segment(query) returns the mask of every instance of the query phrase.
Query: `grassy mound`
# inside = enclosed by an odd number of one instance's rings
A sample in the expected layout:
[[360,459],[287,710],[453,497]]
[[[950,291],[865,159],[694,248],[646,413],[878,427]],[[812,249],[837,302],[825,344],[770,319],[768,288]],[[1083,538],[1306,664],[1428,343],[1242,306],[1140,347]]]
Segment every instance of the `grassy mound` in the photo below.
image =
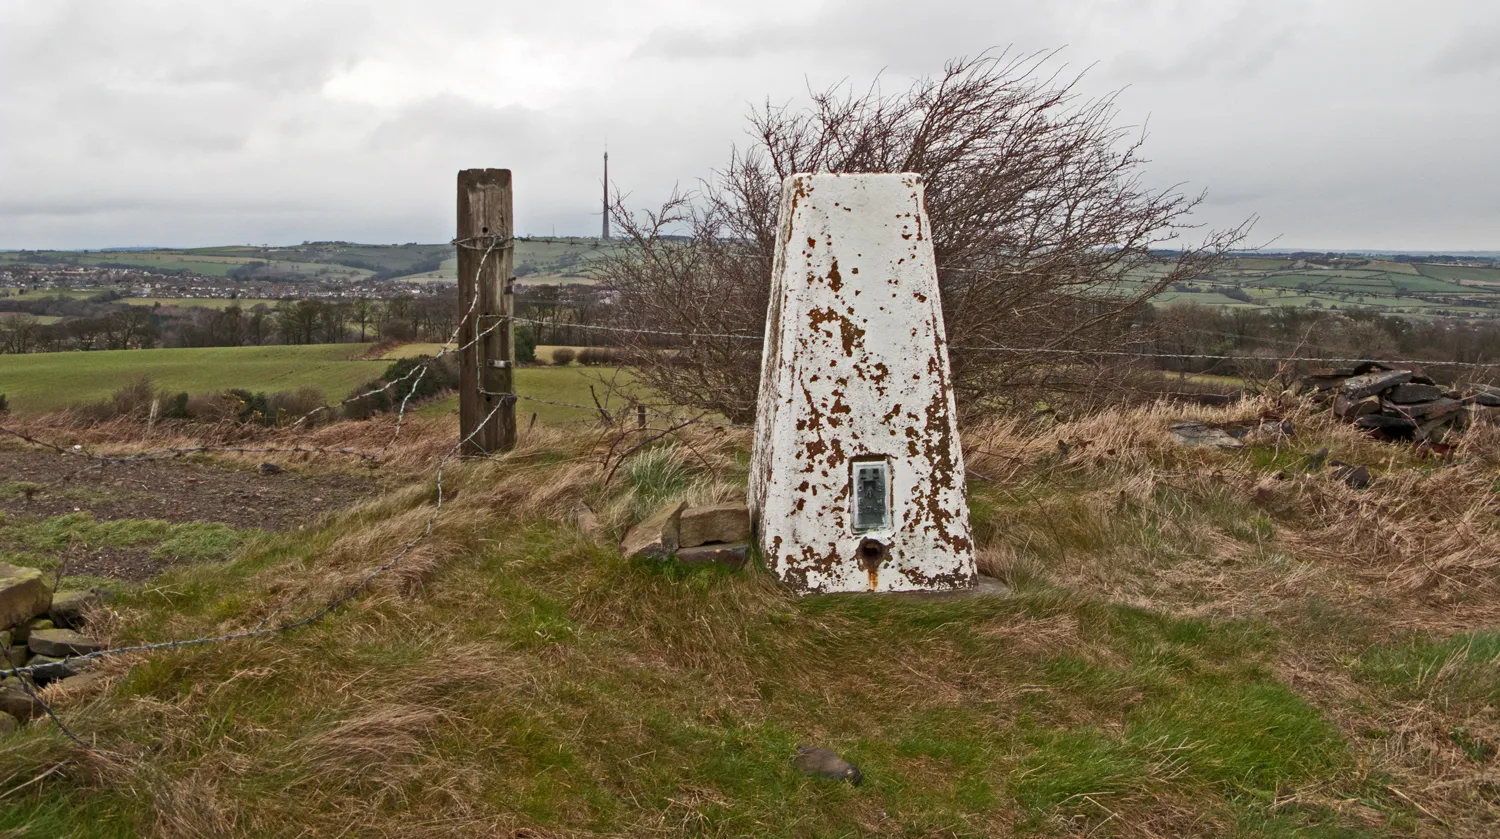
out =
[[[446,502],[430,539],[329,620],[278,637],[110,662],[107,677],[84,690],[47,692],[88,751],[42,720],[0,740],[0,830],[27,836],[399,835],[404,836],[1488,836],[1496,820],[1496,599],[1493,432],[1477,431],[1457,464],[1422,461],[1317,417],[1294,415],[1299,437],[1227,452],[1177,448],[1165,429],[1181,413],[1155,408],[1038,430],[999,426],[966,433],[973,514],[982,568],[1011,585],[1014,595],[945,600],[850,596],[797,599],[762,572],[688,569],[622,560],[611,541],[662,501],[742,498],[749,438],[737,432],[705,432],[638,452],[606,485],[597,438],[537,428],[506,458],[453,465],[444,475]],[[217,632],[313,610],[423,529],[436,496],[427,467],[454,439],[447,418],[413,422],[386,469],[408,473],[406,484],[300,532],[253,539],[229,561],[176,567],[116,600],[104,629],[115,644]],[[791,767],[797,744],[829,746],[863,769],[861,787],[810,779]],[[1370,465],[1377,482],[1364,492],[1348,488],[1302,453],[1327,446],[1337,458]],[[1223,413],[1188,409],[1201,420],[1254,415],[1261,405]]]

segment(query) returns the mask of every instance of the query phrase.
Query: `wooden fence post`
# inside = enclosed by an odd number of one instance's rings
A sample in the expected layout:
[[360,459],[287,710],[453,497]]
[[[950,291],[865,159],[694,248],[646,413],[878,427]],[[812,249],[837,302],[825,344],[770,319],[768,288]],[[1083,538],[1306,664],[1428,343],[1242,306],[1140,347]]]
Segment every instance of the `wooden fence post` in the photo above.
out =
[[[464,456],[480,456],[512,450],[516,440],[514,373],[513,219],[511,171],[507,169],[469,169],[457,173],[457,267],[460,296],[460,315],[472,312],[463,320],[458,339],[461,347],[460,382],[460,431]],[[477,334],[495,327],[476,341]]]

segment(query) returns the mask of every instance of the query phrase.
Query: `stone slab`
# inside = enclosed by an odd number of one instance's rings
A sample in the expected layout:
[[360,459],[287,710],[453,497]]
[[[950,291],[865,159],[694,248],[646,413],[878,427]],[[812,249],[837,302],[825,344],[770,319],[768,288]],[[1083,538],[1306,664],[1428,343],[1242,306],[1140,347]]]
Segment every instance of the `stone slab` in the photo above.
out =
[[1404,405],[1432,401],[1442,398],[1445,392],[1440,388],[1432,385],[1405,383],[1397,386],[1390,391],[1386,398],[1391,402]]
[[683,502],[665,507],[629,530],[621,544],[621,554],[628,558],[642,558],[663,559],[672,554],[678,546],[680,517],[687,504]]
[[103,649],[103,645],[96,640],[70,629],[49,629],[32,631],[28,640],[28,647],[35,655],[62,657],[92,653]]
[[1224,430],[1201,422],[1192,421],[1174,422],[1170,429],[1171,435],[1179,444],[1192,447],[1205,447],[1227,449],[1238,449],[1244,447],[1243,443]]
[[676,562],[687,565],[697,565],[716,564],[736,568],[743,568],[748,558],[748,544],[742,541],[738,543],[724,544],[713,544],[687,548],[680,548],[675,554]]
[[1353,377],[1342,383],[1340,389],[1344,396],[1351,399],[1361,399],[1411,381],[1413,374],[1407,371],[1381,371]]
[[681,512],[679,530],[679,548],[691,548],[714,543],[742,542],[748,539],[750,522],[748,510],[744,504],[726,504],[706,507],[691,507]]

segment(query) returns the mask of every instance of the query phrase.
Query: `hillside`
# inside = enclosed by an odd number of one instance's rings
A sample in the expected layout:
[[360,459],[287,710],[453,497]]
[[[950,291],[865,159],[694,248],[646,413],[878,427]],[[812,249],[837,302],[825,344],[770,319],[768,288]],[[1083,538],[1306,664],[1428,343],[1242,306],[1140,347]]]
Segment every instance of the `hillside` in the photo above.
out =
[[[147,271],[257,281],[342,283],[398,281],[423,282],[441,281],[456,282],[456,256],[451,244],[372,245],[343,242],[308,242],[294,246],[232,246],[203,248],[91,251],[0,251],[0,269],[63,267],[137,269]],[[518,279],[527,284],[588,282],[587,263],[605,251],[597,240],[584,238],[551,238],[517,242],[515,258]]]
[[1473,260],[1474,264],[1454,264],[1355,258],[1309,260],[1273,257],[1243,256],[1231,260],[1223,270],[1170,290],[1155,299],[1156,303],[1193,302],[1232,308],[1308,307],[1340,311],[1354,309],[1415,316],[1493,317],[1500,313],[1500,271],[1491,260]]
[[[759,570],[691,569],[622,560],[614,544],[626,527],[668,501],[743,498],[748,437],[738,430],[693,429],[637,452],[609,478],[610,436],[534,428],[502,459],[447,463],[438,517],[432,469],[456,439],[451,417],[417,417],[373,471],[312,458],[278,459],[298,479],[354,473],[379,477],[381,492],[293,531],[247,533],[204,560],[175,563],[147,585],[105,581],[117,594],[95,624],[116,645],[252,628],[276,610],[305,615],[393,557],[394,567],[321,622],[273,637],[113,659],[89,687],[45,694],[87,750],[43,719],[0,741],[0,828],[23,836],[424,835],[563,836],[1490,836],[1500,814],[1492,775],[1500,745],[1496,580],[1494,428],[1476,429],[1450,463],[1429,461],[1297,407],[1287,415],[1296,431],[1232,452],[1178,446],[1166,431],[1173,418],[1251,419],[1270,405],[1249,403],[1227,410],[1156,407],[1029,431],[1008,424],[966,430],[969,488],[981,563],[1010,593],[967,598],[792,597]],[[5,560],[55,568],[71,544],[59,531],[105,546],[123,530],[48,519],[47,490],[0,494],[0,539],[31,546]],[[862,767],[860,787],[802,777],[789,762],[799,743],[830,747]],[[333,425],[294,438],[304,444],[378,449],[391,438],[389,421]],[[116,426],[92,432],[32,428],[117,453],[172,444]],[[1369,466],[1375,483],[1356,491],[1324,465],[1326,457]],[[260,461],[225,455],[209,463],[240,471]]]

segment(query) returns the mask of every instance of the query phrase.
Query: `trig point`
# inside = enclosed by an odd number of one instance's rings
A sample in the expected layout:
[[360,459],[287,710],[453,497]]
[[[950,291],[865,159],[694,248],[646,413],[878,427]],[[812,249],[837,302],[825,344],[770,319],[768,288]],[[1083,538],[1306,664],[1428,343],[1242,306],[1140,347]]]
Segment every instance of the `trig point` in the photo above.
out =
[[974,587],[976,571],[936,271],[921,178],[916,174],[798,175],[787,178],[783,185],[750,478],[749,503],[759,544],[770,569],[789,585],[805,593],[948,590]]

